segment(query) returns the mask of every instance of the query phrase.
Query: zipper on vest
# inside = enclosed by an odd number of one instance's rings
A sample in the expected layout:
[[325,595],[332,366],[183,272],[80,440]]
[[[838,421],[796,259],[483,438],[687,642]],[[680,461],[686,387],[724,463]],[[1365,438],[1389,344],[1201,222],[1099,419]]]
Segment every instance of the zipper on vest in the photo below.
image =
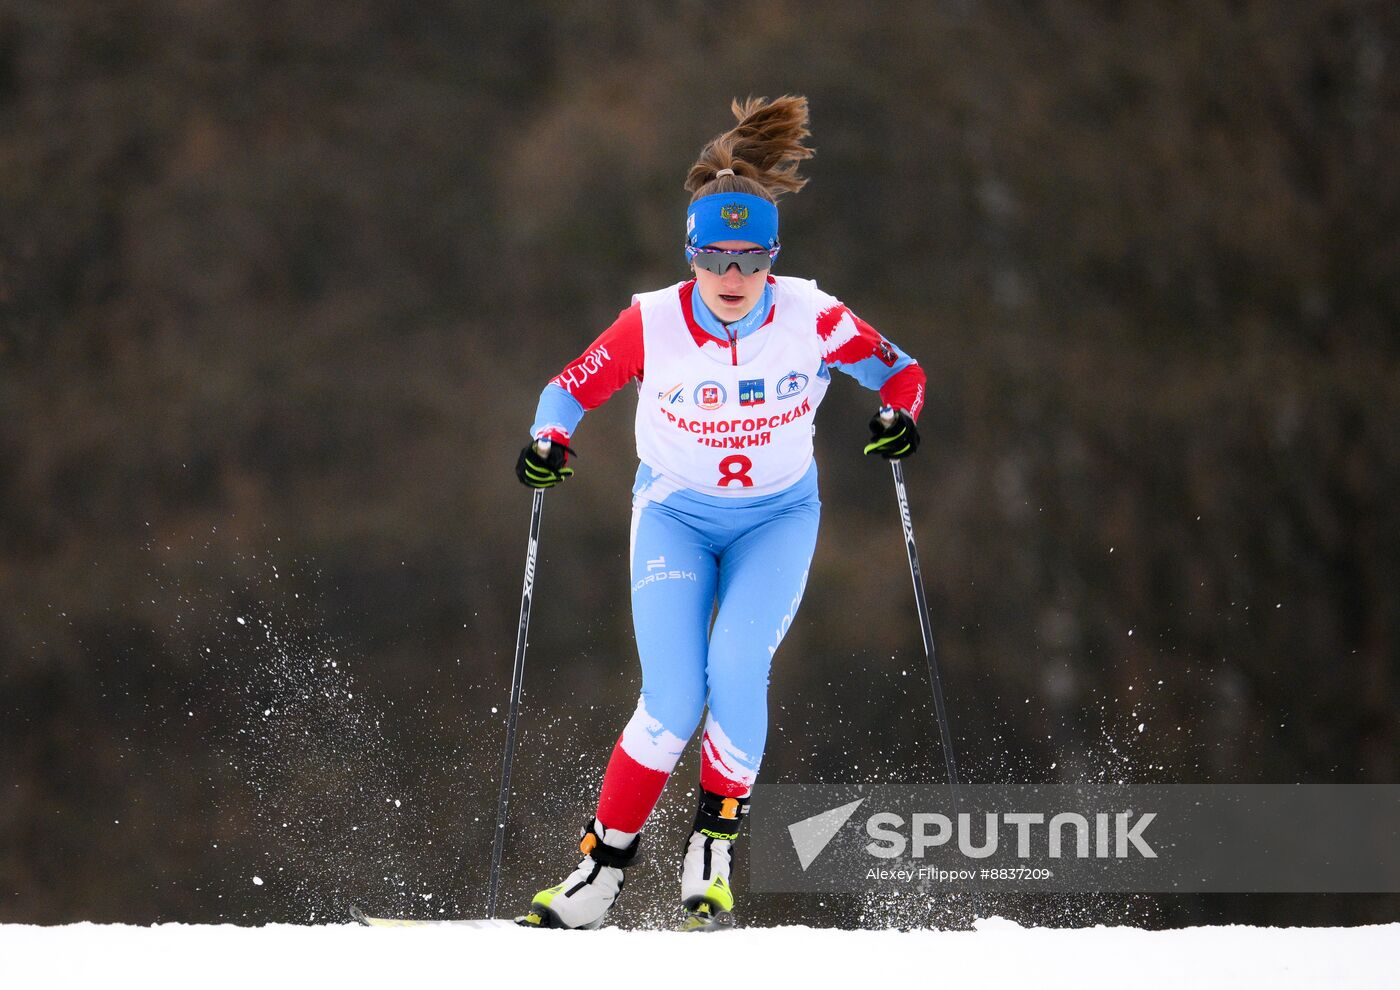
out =
[[730,330],[729,326],[725,325],[725,331],[729,339],[731,349],[732,365],[736,367],[738,363],[737,356],[737,344],[738,338],[736,333]]

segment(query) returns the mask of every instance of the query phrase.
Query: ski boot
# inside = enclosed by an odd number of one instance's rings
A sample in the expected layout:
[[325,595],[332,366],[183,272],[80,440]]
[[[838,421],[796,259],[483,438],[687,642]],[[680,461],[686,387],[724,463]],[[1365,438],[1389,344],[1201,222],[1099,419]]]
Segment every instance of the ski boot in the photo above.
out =
[[749,805],[748,799],[726,797],[702,790],[701,802],[692,832],[687,841],[682,868],[682,905],[685,913],[679,928],[684,931],[712,931],[730,929],[736,925],[733,914],[734,898],[729,882],[732,846],[738,835]]
[[536,894],[526,915],[515,920],[524,927],[567,929],[596,929],[602,925],[605,914],[613,904],[624,883],[623,869],[632,863],[639,849],[640,833],[628,833],[606,828],[595,817],[581,832],[580,850],[584,855],[577,868],[561,883]]

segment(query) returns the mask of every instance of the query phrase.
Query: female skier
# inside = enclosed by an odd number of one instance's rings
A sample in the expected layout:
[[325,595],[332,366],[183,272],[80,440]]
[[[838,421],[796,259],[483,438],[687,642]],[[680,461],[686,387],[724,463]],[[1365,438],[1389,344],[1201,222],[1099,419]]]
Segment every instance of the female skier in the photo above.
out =
[[872,439],[864,450],[892,460],[911,455],[919,443],[915,424],[924,400],[925,375],[917,363],[812,281],[770,274],[779,250],[777,197],[805,186],[796,166],[814,153],[801,142],[810,133],[804,96],[732,103],[739,124],[706,145],[684,182],[691,195],[683,250],[694,278],[637,296],[606,331],[544,388],[517,474],[527,487],[552,487],[571,476],[569,443],[583,415],[635,378],[639,388],[635,430],[640,465],[633,490],[630,547],[632,613],[642,672],[641,698],[611,752],[595,817],[581,831],[582,862],[562,883],[537,893],[521,924],[569,929],[598,927],[623,886],[624,871],[637,855],[641,832],[705,707],[699,808],[681,865],[682,928],[699,929],[732,923],[731,848],[741,829],[766,740],[769,666],[799,607],[817,537],[820,506],[813,450],[813,420],[835,367],[880,394],[883,411],[871,420]]

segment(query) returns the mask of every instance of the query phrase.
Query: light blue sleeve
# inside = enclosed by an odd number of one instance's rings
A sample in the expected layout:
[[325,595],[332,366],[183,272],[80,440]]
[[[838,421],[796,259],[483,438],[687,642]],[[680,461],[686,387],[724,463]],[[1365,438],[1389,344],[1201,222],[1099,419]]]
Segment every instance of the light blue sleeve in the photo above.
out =
[[537,407],[534,423],[531,428],[531,437],[538,437],[552,428],[571,436],[583,417],[585,411],[582,405],[563,388],[551,382],[547,384],[541,393]]
[[828,365],[854,378],[863,386],[874,391],[879,391],[890,378],[914,362],[912,358],[892,343],[887,342],[897,357],[892,365],[887,365],[877,356],[871,355],[849,364],[827,361]]

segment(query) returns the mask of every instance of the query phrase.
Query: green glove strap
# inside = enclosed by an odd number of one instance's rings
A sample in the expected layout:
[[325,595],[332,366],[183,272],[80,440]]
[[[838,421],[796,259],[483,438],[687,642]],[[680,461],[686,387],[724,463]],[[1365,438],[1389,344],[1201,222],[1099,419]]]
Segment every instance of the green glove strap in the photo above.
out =
[[539,488],[550,488],[571,477],[574,473],[574,469],[566,466],[556,472],[537,465],[527,459],[525,465],[526,483],[532,487]]
[[[892,456],[900,457],[910,452],[911,447],[906,438],[907,429],[902,428],[899,432],[893,435],[877,439],[866,445],[863,451],[866,455],[873,453],[883,453],[888,449]],[[900,449],[891,449],[898,445]]]

